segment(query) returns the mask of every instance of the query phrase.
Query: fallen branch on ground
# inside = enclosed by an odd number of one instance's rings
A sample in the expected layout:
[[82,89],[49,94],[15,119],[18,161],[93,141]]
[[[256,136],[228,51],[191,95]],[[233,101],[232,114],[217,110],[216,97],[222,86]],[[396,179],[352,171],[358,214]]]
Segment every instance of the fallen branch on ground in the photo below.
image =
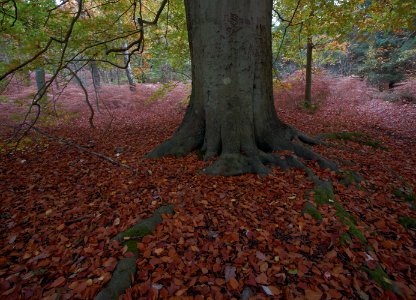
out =
[[32,129],[36,132],[45,136],[49,139],[51,140],[58,141],[58,142],[75,148],[81,151],[82,152],[98,157],[118,166],[129,170],[136,174],[138,171],[137,169],[112,158],[101,153],[89,150],[87,147],[79,145],[73,142],[60,137],[54,136],[36,127],[32,127]]

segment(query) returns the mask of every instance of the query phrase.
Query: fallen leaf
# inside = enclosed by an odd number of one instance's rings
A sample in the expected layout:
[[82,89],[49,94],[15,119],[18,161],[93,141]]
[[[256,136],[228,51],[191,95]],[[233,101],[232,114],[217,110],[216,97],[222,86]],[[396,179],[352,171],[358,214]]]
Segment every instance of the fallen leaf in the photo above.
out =
[[320,291],[310,289],[306,289],[305,291],[305,295],[306,299],[311,300],[320,300],[324,294]]
[[237,280],[233,277],[231,277],[228,282],[229,285],[232,289],[237,290],[239,288],[239,284]]
[[65,277],[62,276],[58,278],[50,285],[51,288],[55,288],[58,287],[63,286],[66,281]]
[[258,275],[255,279],[258,284],[267,285],[268,283],[268,278],[266,274],[264,273],[262,273]]

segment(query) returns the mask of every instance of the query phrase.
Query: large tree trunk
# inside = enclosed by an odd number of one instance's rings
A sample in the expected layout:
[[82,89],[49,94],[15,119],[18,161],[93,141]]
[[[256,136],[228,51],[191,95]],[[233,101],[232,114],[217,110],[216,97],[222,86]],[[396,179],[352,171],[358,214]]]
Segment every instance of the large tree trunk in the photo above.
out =
[[167,155],[184,156],[194,150],[201,149],[205,159],[220,157],[204,171],[209,174],[220,175],[236,175],[246,173],[267,173],[268,171],[264,164],[270,163],[287,166],[291,160],[280,160],[278,156],[265,153],[274,150],[290,150],[309,159],[317,159],[325,166],[331,165],[309,150],[292,141],[298,136],[305,141],[311,141],[280,121],[277,117],[274,105],[272,85],[272,51],[271,42],[272,0],[185,0],[189,40],[192,64],[192,91],[190,103],[182,124],[173,137],[152,151],[147,157],[159,157]]
[[312,65],[313,45],[312,40],[309,36],[307,43],[307,52],[306,73],[306,78],[305,93],[305,97],[304,102],[305,100],[305,105],[310,106],[312,103]]

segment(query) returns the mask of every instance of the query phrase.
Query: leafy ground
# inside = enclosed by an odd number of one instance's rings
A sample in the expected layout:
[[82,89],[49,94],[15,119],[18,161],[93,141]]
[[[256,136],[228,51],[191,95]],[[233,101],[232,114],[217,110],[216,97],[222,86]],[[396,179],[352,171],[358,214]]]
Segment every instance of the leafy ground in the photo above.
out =
[[340,163],[344,171],[355,170],[366,180],[352,184],[353,173],[344,172],[344,176],[320,169],[313,163],[308,164],[320,177],[333,182],[335,195],[323,195],[319,191],[311,192],[314,186],[303,171],[294,169],[285,172],[275,167],[268,176],[210,177],[199,173],[209,162],[201,162],[195,154],[182,158],[145,159],[143,155],[171,135],[180,122],[189,90],[188,85],[165,86],[163,92],[157,84],[138,85],[136,93],[123,86],[103,87],[100,93],[101,113],[95,116],[95,130],[88,127],[88,114],[81,89],[71,86],[61,95],[57,109],[65,121],[42,120],[38,126],[50,135],[59,136],[136,168],[138,174],[33,131],[16,152],[9,153],[6,139],[11,133],[11,113],[17,118],[23,109],[9,103],[18,100],[22,103],[34,92],[33,87],[11,86],[0,103],[1,142],[0,181],[1,209],[0,298],[92,299],[109,280],[118,260],[126,254],[126,247],[110,239],[166,203],[174,204],[175,214],[158,226],[155,233],[138,241],[139,256],[134,284],[122,299],[193,296],[197,299],[209,298],[214,299],[244,297],[298,299],[375,299],[416,298],[415,189],[416,185],[416,108],[414,104],[384,102],[360,80],[352,78],[320,78],[313,93],[320,106],[314,113],[300,108],[296,83],[284,83],[276,92],[278,114],[287,122],[312,135],[327,134],[327,141],[333,147],[315,146],[316,151]]

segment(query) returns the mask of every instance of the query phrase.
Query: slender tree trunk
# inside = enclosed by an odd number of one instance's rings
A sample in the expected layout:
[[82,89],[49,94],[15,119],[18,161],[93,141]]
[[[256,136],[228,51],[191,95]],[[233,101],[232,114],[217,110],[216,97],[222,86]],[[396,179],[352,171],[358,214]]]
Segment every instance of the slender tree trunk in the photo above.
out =
[[96,62],[95,61],[91,61],[90,65],[91,71],[92,80],[94,89],[96,106],[98,112],[100,112],[99,103],[99,90],[101,86],[101,80],[99,70]]
[[[127,66],[126,69],[126,74],[128,79],[129,87],[130,85],[130,90],[134,91],[136,89],[136,85],[134,75],[132,71],[131,66],[129,59],[129,54],[127,50],[124,53],[124,61]],[[123,48],[127,48],[127,44],[125,41],[123,44]]]
[[90,65],[92,78],[93,84],[96,89],[99,89],[101,86],[101,80],[99,70],[96,62],[95,61],[91,61]]
[[310,150],[292,141],[297,137],[307,141],[305,137],[279,120],[275,111],[272,86],[272,49],[271,44],[272,0],[185,0],[189,41],[191,51],[192,69],[192,92],[189,106],[181,125],[173,137],[152,151],[147,157],[158,157],[166,155],[182,156],[199,149],[206,160],[218,156],[216,161],[204,171],[209,174],[220,175],[236,175],[246,173],[267,173],[268,171],[264,164],[271,163],[285,167],[290,164],[290,159],[280,159],[279,156],[267,153],[273,150],[290,150],[308,159],[317,159],[322,165],[334,167]]
[[47,96],[45,88],[46,87],[46,83],[45,70],[42,68],[37,68],[35,71],[35,77],[37,88],[37,98],[41,97],[41,101],[47,102]]
[[312,102],[312,62],[313,56],[312,58],[313,50],[313,45],[312,40],[309,36],[307,43],[307,54],[306,71],[306,75],[305,96],[305,105],[307,106],[311,106]]

